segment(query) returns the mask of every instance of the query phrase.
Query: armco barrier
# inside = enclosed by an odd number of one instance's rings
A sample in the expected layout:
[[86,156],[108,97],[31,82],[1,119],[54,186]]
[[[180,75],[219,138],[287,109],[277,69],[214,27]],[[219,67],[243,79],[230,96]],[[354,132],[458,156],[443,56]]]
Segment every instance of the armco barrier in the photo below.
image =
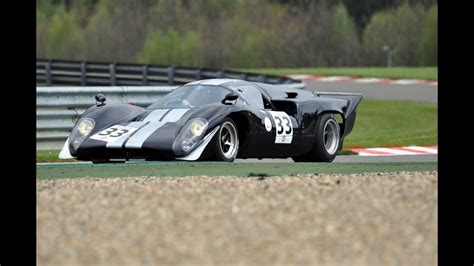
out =
[[144,107],[154,102],[159,98],[177,88],[177,86],[161,86],[159,87],[37,87],[37,149],[60,149],[67,138],[78,117],[89,107],[95,104],[95,95],[101,93],[105,95],[107,99],[106,103],[131,103]]
[[[177,86],[158,86],[154,87],[146,86],[144,87],[37,87],[37,149],[60,149],[69,135],[71,130],[79,116],[89,107],[95,104],[95,95],[99,93],[104,94],[107,98],[106,103],[132,103],[136,105],[145,107],[156,101],[159,98],[177,88]],[[303,88],[303,84],[297,83],[298,84],[281,85],[283,86],[297,88]]]
[[37,59],[36,64],[36,80],[37,84],[43,84],[47,86],[65,85],[76,86],[142,86],[179,85],[198,80],[216,78],[232,78],[272,84],[295,84],[300,83],[302,81],[283,76],[262,74],[224,69],[218,69],[191,67],[172,66],[160,65],[148,65],[125,63],[99,62],[73,61],[59,60]]

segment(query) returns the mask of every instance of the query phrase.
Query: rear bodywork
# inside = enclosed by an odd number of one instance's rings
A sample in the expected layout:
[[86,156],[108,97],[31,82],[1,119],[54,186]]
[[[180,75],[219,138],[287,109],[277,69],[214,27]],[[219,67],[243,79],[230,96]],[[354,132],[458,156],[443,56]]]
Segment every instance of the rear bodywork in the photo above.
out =
[[[352,130],[356,116],[356,108],[363,97],[359,94],[311,92],[299,89],[293,89],[267,84],[225,79],[195,81],[190,85],[203,84],[223,87],[240,96],[239,100],[227,105],[219,101],[202,106],[195,106],[187,108],[162,108],[154,109],[140,107],[128,104],[108,104],[101,106],[92,106],[82,115],[65,144],[61,153],[62,158],[72,157],[82,160],[102,161],[140,159],[151,160],[213,160],[214,141],[220,124],[224,118],[229,117],[235,121],[239,133],[240,145],[237,158],[284,158],[301,155],[310,151],[315,139],[317,118],[323,113],[328,112],[340,115],[341,139],[345,138]],[[190,120],[203,118],[207,123],[205,132],[192,149],[185,152],[178,150],[180,135]],[[122,126],[134,131],[109,142],[97,139],[97,134],[113,126]],[[77,144],[75,133],[76,128],[81,119],[90,119],[96,122],[91,132]],[[239,87],[254,86],[261,96],[253,95],[250,99]],[[287,121],[285,126],[281,124],[280,118]],[[288,134],[277,134],[285,129]],[[259,104],[254,104],[255,99]]]

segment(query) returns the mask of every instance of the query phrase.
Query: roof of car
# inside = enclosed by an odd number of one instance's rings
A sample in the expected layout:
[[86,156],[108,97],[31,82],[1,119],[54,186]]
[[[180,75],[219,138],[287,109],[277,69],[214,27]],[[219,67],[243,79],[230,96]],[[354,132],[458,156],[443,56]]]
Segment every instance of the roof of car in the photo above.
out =
[[212,79],[200,80],[189,83],[186,85],[198,85],[196,84],[205,85],[228,86],[235,87],[240,85],[245,86],[250,84],[255,86],[264,94],[268,97],[272,99],[287,99],[287,92],[296,92],[297,94],[296,99],[307,98],[311,98],[315,97],[313,93],[309,91],[282,86],[257,82],[252,82],[243,80],[235,79],[221,78],[223,79]]
[[232,79],[225,78],[221,79],[208,79],[195,81],[187,84],[188,85],[198,85],[196,84],[205,85],[237,85],[241,84],[244,85],[250,83],[250,82],[242,80],[236,79]]

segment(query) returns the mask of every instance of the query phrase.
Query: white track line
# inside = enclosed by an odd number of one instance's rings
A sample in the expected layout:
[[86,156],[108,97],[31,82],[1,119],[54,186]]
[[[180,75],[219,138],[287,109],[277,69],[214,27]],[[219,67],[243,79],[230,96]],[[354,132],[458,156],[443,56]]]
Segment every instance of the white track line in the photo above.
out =
[[367,150],[369,150],[381,152],[385,152],[394,155],[409,155],[413,154],[414,155],[419,154],[421,153],[407,151],[395,149],[396,148],[371,148]]
[[405,147],[405,148],[413,150],[416,150],[421,152],[433,154],[437,154],[438,152],[438,150],[433,148],[424,147],[414,146],[409,146]]
[[379,82],[384,80],[386,79],[376,78],[361,78],[359,79],[355,79],[354,82],[359,83],[374,83]]
[[[436,148],[428,147],[411,146],[407,146],[405,147],[382,148],[353,149],[353,151],[357,152],[359,156],[375,156],[396,155],[413,155],[434,154],[438,154],[437,146]],[[374,154],[375,151],[378,154]]]
[[416,79],[395,79],[373,78],[359,78],[347,76],[318,76],[303,74],[296,74],[294,75],[286,75],[289,77],[294,79],[303,80],[313,80],[323,82],[347,81],[351,81],[357,83],[380,83],[402,85],[420,85],[439,86],[437,81],[424,80]]
[[317,80],[323,82],[327,82],[342,81],[349,80],[353,79],[353,78],[346,76],[331,76],[329,77],[325,77],[317,78]]
[[395,80],[392,82],[390,83],[395,84],[407,85],[423,83],[425,82],[424,80],[408,79],[401,79],[399,80]]

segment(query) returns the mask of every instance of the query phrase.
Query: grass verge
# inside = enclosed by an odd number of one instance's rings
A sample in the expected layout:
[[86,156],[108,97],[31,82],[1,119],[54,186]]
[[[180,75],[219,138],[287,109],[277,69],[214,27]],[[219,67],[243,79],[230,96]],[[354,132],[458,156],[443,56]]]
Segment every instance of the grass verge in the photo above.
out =
[[437,170],[437,162],[401,163],[242,163],[186,162],[149,162],[145,163],[109,164],[67,164],[37,165],[37,178],[42,179],[67,178],[90,177],[102,178],[119,177],[154,176],[198,176],[202,175],[213,176],[258,176],[262,177],[303,174],[335,174],[381,172],[422,171],[433,171]]
[[437,145],[437,136],[438,124],[437,126],[438,112],[437,105],[429,103],[420,103],[404,101],[366,100],[362,100],[357,110],[357,117],[353,131],[349,134],[344,143],[344,148],[353,147],[376,147],[407,146],[411,145],[428,146]]
[[74,159],[70,159],[64,160],[58,158],[60,151],[61,150],[37,150],[36,153],[36,161],[37,163],[48,162],[76,162],[78,161]]
[[393,67],[389,68],[383,67],[346,67],[344,68],[287,68],[265,69],[267,68],[259,69],[241,69],[244,71],[259,73],[279,75],[298,74],[303,74],[325,76],[343,76],[366,77],[401,79],[415,79],[434,80],[438,80],[438,74],[437,76],[438,68],[436,67]]

